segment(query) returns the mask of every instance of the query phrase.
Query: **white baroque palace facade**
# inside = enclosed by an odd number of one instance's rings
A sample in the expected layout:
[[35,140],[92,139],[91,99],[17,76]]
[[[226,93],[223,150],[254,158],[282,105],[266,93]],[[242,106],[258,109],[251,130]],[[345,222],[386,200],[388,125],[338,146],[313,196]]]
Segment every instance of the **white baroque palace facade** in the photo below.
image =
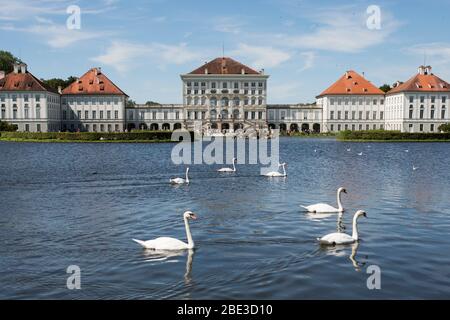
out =
[[395,87],[386,94],[386,130],[398,130],[404,132],[437,132],[439,125],[450,122],[450,118],[449,114],[450,84],[433,74],[431,66],[419,66],[417,74],[404,83],[397,83]]
[[131,107],[127,107],[126,113],[127,129],[130,130],[134,129],[145,130],[175,130],[187,127],[184,107],[180,104],[171,104],[143,105],[139,104]]
[[32,132],[56,132],[60,130],[60,96],[58,92],[47,87],[38,79],[28,71],[26,64],[15,64],[13,72],[6,75],[3,71],[0,71],[0,121],[5,121],[17,125],[19,131]]
[[322,111],[323,120],[322,123],[323,132],[336,132],[344,130],[369,130],[384,129],[385,125],[385,93],[379,89],[368,81],[363,77],[354,71],[347,71],[343,76],[318,96],[316,101],[317,105]]
[[404,132],[437,132],[439,125],[450,122],[449,106],[450,94],[450,84],[433,74],[430,66],[420,66],[417,74],[403,84],[399,82],[386,94],[355,71],[348,71],[327,89],[317,96],[315,104],[267,104],[267,84],[268,76],[230,58],[222,57],[213,60],[187,74],[181,75],[183,104],[127,105],[128,96],[105,75],[100,68],[92,68],[62,91],[50,89],[41,81],[28,72],[26,64],[15,64],[13,72],[6,74],[0,70],[0,120],[17,125],[19,131],[43,132],[62,131],[118,132],[134,130],[175,130],[181,128],[200,131],[205,134],[232,133],[238,129],[248,129],[265,130],[269,128],[285,131],[334,132],[345,130],[398,130]]
[[125,130],[125,108],[128,96],[110,80],[103,73],[100,68],[93,68],[62,91],[61,116],[61,130],[66,131],[108,132],[120,132]]
[[298,104],[294,105],[284,104],[267,105],[267,116],[268,126],[272,129],[279,129],[282,131],[299,131],[314,132],[316,133],[321,132],[322,124],[322,108],[315,104]]
[[183,95],[183,102],[187,129],[194,129],[194,123],[200,123],[203,130],[233,131],[239,129],[246,129],[250,127],[262,129],[267,127],[266,115],[267,95],[267,80],[269,76],[264,74],[263,70],[258,72],[230,58],[222,57],[213,60],[187,74],[181,75]]

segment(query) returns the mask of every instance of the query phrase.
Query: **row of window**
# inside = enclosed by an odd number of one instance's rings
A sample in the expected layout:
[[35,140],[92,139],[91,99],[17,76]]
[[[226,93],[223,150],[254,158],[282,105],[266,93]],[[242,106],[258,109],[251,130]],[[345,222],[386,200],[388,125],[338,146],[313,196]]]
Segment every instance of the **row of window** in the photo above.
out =
[[[17,103],[18,99],[22,98],[24,102],[29,102],[32,98],[33,100],[33,97],[36,102],[40,102],[41,98],[41,95],[39,94],[22,94],[24,95],[11,94],[10,96],[12,101]],[[48,101],[57,103],[59,102],[58,97],[59,96],[53,96],[49,95],[48,97]],[[0,95],[0,102],[5,102],[6,100],[6,95]]]
[[[210,84],[212,89],[220,88],[224,89],[228,89],[229,87],[229,83],[227,82],[211,82]],[[244,82],[242,87],[246,88],[250,87],[254,88],[258,87],[261,88],[265,87],[263,82]],[[190,82],[190,81],[186,83],[187,88],[188,87],[197,87],[206,88],[207,83],[205,82]],[[230,88],[239,89],[239,82],[233,82],[230,87]]]
[[[27,105],[24,107],[24,111],[23,115],[24,119],[29,119],[30,117],[30,109]],[[17,105],[13,105],[12,114],[12,119],[18,119],[18,110]],[[40,119],[41,117],[41,109],[39,105],[37,105],[35,109],[35,117],[36,119]],[[1,114],[0,112],[1,117],[0,118],[2,119],[6,119],[6,108],[4,104],[2,104],[1,107]]]
[[[62,128],[64,132],[65,131],[69,130],[70,131],[90,131],[91,128],[89,124],[85,124],[83,127],[80,123],[76,127],[73,123],[68,126],[65,124],[63,124]],[[109,124],[105,125],[104,124],[96,125],[98,124],[93,124],[92,126],[92,130],[93,132],[97,132],[99,128],[100,133],[101,132],[112,132],[113,130],[113,125]],[[120,129],[120,128],[118,124],[114,124],[114,131],[119,133]]]
[[[441,99],[441,103],[445,104],[447,100],[447,98],[446,96],[442,96]],[[410,96],[409,98],[409,102],[412,103],[415,101],[415,96]],[[420,103],[424,103],[425,101],[425,96],[420,96]],[[435,103],[436,102],[436,98],[435,96],[431,96],[431,103]]]
[[335,127],[336,126],[332,124],[330,126],[330,131],[335,131],[335,128],[339,131],[346,130],[350,130],[355,131],[357,127],[359,131],[364,130],[375,130],[379,129],[383,130],[385,125],[381,124],[378,126],[375,124],[373,124],[371,128],[370,124],[364,124],[366,125],[361,124],[355,125],[357,124],[352,124],[351,126],[348,124],[343,125],[339,124]]
[[[349,105],[351,101],[351,105],[364,105],[364,102],[366,105],[370,105],[372,102],[372,105],[376,105],[378,104],[378,100],[376,99],[351,99],[338,99],[330,98],[330,105],[334,105],[335,103],[338,105],[343,105],[341,104],[348,105]],[[380,99],[379,101],[380,105],[384,105],[384,99]],[[345,101],[344,102],[344,103],[341,102]]]
[[[372,119],[370,119],[370,111],[366,111],[365,114],[365,118],[363,118],[364,113],[362,112],[364,111],[359,111],[357,115],[356,111],[352,111],[351,114],[351,120],[377,120],[377,111],[373,111],[372,114]],[[344,114],[344,120],[350,120],[349,115],[349,111],[345,111]],[[330,120],[335,120],[335,111],[330,111]],[[338,111],[336,120],[342,120],[342,111]],[[379,115],[379,120],[383,120],[384,118],[384,112],[380,110]],[[355,116],[358,115],[358,118]]]
[[[231,100],[225,97],[220,100],[220,105],[223,107],[228,107],[232,104],[230,103],[231,101],[233,106],[240,106],[240,99],[236,97],[230,101]],[[206,100],[207,99],[203,98],[200,99],[196,97],[193,99],[189,97],[186,100],[186,104],[189,105],[206,105]],[[243,99],[244,105],[263,105],[264,101],[264,100],[260,98],[260,99],[253,98],[251,99]],[[217,99],[215,98],[211,98],[210,101],[210,106],[213,107],[217,107],[218,103]]]
[[113,105],[111,104],[118,105],[119,103],[119,98],[99,98],[91,97],[89,98],[62,98],[62,104],[67,104],[72,105],[76,104],[77,105]]
[[[422,105],[419,110],[419,117],[420,119],[424,119],[425,113],[425,109],[423,105]],[[412,105],[410,105],[409,110],[409,119],[413,119],[414,113],[414,106]],[[435,112],[436,114],[435,107],[433,106],[431,106],[430,113],[430,119],[435,119]],[[443,106],[441,108],[441,119],[445,119],[446,115],[446,108],[447,107]]]
[[[263,95],[263,90],[261,89],[257,90],[253,89],[253,90],[244,89],[243,92],[243,94],[247,95],[249,94],[254,95],[258,94],[259,95]],[[185,93],[189,95],[193,94],[195,95],[202,94],[202,95],[206,94],[206,90],[202,89],[201,90],[193,89],[195,90],[187,89]],[[220,92],[222,93],[227,94],[230,92],[226,89],[224,89]],[[217,90],[213,89],[209,91],[213,94],[217,93]],[[239,90],[234,90],[233,93],[235,94],[239,93]]]
[[[150,117],[148,119],[154,120],[158,120],[158,115],[157,111],[153,111],[149,113]],[[144,120],[145,118],[145,111],[139,111],[137,114],[139,120]],[[128,115],[128,119],[133,120],[135,119],[135,114],[133,111],[129,111]],[[169,113],[168,111],[164,111],[163,114],[163,120],[168,120],[169,118]],[[175,111],[175,120],[179,120],[180,118],[180,113],[179,111]]]
[[[82,119],[82,111],[77,111],[76,115],[73,110],[66,111],[68,110],[63,110],[62,114],[62,118],[65,120],[73,120],[78,119]],[[97,119],[97,111],[93,110],[95,111],[88,112],[90,111],[85,111],[84,114],[84,119],[93,119],[93,120]],[[100,115],[98,119],[112,119],[111,116],[111,111],[107,110],[109,111],[106,111],[106,118],[105,117],[105,112],[103,111],[99,111],[98,115]],[[114,111],[114,119],[119,119],[119,111]],[[89,115],[91,112],[91,118]]]

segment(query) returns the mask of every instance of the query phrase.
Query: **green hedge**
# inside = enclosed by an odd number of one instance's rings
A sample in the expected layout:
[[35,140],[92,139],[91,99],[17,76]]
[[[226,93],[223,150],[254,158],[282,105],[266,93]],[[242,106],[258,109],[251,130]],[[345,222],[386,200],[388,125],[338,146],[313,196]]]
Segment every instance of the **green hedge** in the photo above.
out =
[[394,140],[450,140],[450,133],[411,133],[396,131],[377,130],[359,131],[352,131],[348,130],[339,132],[338,137],[339,140],[387,140],[385,141]]
[[[1,132],[0,134],[1,138],[12,139],[37,140],[47,140],[90,141],[112,141],[116,140],[123,141],[143,140],[156,141],[171,141],[172,131],[140,131],[138,132],[119,133],[81,132],[77,133],[63,132],[45,132],[41,133],[33,132]],[[191,133],[191,137],[193,137],[193,133]]]

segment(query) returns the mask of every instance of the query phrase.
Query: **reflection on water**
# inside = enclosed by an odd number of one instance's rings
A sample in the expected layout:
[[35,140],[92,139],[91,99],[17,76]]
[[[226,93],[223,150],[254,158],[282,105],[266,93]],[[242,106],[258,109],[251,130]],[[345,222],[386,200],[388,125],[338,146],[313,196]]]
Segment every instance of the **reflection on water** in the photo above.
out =
[[173,262],[178,262],[180,261],[172,258],[186,257],[186,271],[184,275],[184,279],[186,284],[190,284],[192,281],[192,269],[194,253],[194,249],[182,250],[158,250],[144,249],[143,254],[146,262],[153,262],[157,263],[162,261]]
[[[280,140],[280,159],[289,163],[288,178],[269,178],[260,176],[260,166],[237,164],[237,173],[230,175],[217,174],[216,170],[222,166],[192,165],[190,172],[191,185],[175,187],[168,183],[168,178],[184,172],[185,166],[175,166],[169,160],[173,144],[37,144],[0,143],[2,158],[0,165],[0,268],[1,298],[122,299],[215,299],[386,298],[450,298],[449,252],[450,206],[449,190],[450,178],[450,149],[447,144],[389,143],[347,143],[324,139],[303,139],[288,138]],[[199,213],[199,219],[192,226],[192,234],[197,247],[195,252],[146,252],[130,239],[150,239],[160,236],[185,237],[184,225],[179,222],[180,216],[186,209]],[[371,218],[359,226],[361,240],[352,246],[322,248],[315,239],[334,230],[351,232],[352,213],[363,208]],[[335,198],[338,186],[345,186],[348,192],[345,198],[346,212],[342,215],[309,215],[300,208],[300,204],[317,203]],[[66,267],[74,264],[81,267],[82,290],[72,291],[66,289]],[[366,268],[371,265],[380,266],[383,285],[382,290],[368,290]],[[421,168],[412,173],[412,165]]]

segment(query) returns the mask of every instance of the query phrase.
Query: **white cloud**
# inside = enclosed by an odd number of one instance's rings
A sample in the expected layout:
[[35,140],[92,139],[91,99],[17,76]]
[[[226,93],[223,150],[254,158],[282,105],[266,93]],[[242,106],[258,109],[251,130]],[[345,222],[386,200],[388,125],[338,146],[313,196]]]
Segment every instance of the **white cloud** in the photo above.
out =
[[303,52],[299,54],[304,58],[304,62],[302,67],[297,71],[301,72],[310,69],[314,66],[316,55],[314,52],[310,51],[307,52]]
[[285,101],[289,100],[298,99],[299,96],[301,91],[302,84],[299,82],[283,82],[285,83],[281,83],[277,84],[277,83],[271,85],[268,90],[269,90],[268,95],[272,101]]
[[149,61],[158,65],[159,68],[173,64],[180,65],[190,61],[194,61],[200,58],[199,54],[189,49],[185,43],[183,43],[176,45],[170,45],[158,43],[144,44],[139,44],[128,42],[118,41],[114,41],[104,54],[91,58],[91,60],[102,64],[111,66],[122,73],[137,67],[142,60]]
[[426,57],[428,61],[427,64],[446,64],[450,63],[450,43],[437,42],[433,43],[429,43],[419,44],[407,49],[412,53],[422,57]]
[[59,25],[55,24],[50,20],[41,18],[37,20],[41,22],[41,23],[27,27],[16,27],[10,24],[0,26],[0,30],[15,32],[22,32],[36,35],[41,40],[47,43],[51,48],[64,48],[75,44],[81,42],[111,35],[110,33],[97,31],[98,32],[83,29],[79,30],[68,30],[65,25]]
[[250,60],[252,65],[256,68],[268,68],[275,67],[288,60],[291,58],[291,54],[287,52],[277,48],[277,49],[270,46],[253,46],[242,43],[238,45],[237,49],[231,51],[230,53],[235,56],[244,57]]
[[220,18],[215,18],[213,23],[214,25],[214,30],[217,31],[224,33],[238,34],[241,33],[241,29],[245,24],[241,21],[243,20],[235,17],[218,17]]

